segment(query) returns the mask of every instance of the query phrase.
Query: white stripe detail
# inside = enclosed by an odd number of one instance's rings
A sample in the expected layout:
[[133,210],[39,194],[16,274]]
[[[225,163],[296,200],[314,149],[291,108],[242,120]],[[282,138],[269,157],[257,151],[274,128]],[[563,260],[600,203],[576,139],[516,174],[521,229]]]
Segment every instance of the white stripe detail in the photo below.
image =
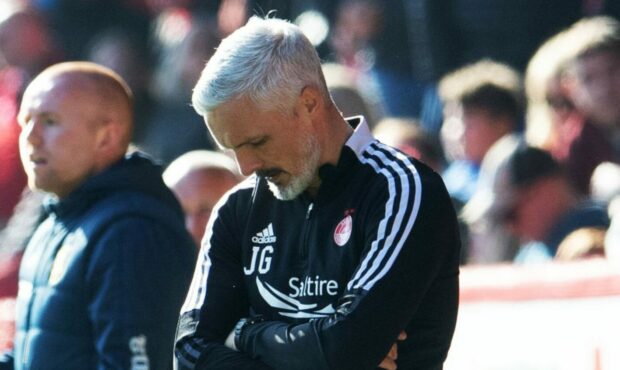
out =
[[194,270],[193,278],[184,303],[181,309],[181,314],[197,309],[201,308],[205,300],[207,288],[207,281],[212,263],[208,255],[211,245],[211,241],[213,234],[213,225],[219,217],[219,210],[228,200],[231,194],[242,189],[254,187],[255,182],[255,178],[250,178],[236,186],[225,194],[217,203],[213,210],[208,223],[206,227],[206,231],[202,241],[197,263]]
[[[388,186],[389,198],[385,205],[385,214],[383,218],[379,223],[377,234],[377,238],[371,244],[371,248],[366,257],[362,262],[354,277],[349,282],[347,286],[348,291],[352,289],[352,283],[359,280],[361,274],[368,270],[368,266],[373,255],[377,254],[379,241],[383,239],[385,235],[388,220],[392,215],[394,199],[395,199],[395,191],[394,180],[385,169],[381,170],[374,161],[372,163],[360,156],[360,160],[364,163],[370,164],[377,173],[383,173],[388,182]],[[355,286],[358,287],[359,283]]]
[[[379,150],[368,148],[370,154],[378,156],[381,163],[377,163],[375,159],[367,159],[360,156],[361,162],[371,165],[376,172],[384,175],[388,181],[389,198],[386,204],[386,212],[384,217],[380,222],[377,239],[372,242],[371,249],[362,263],[354,278],[348,283],[348,289],[352,289],[353,282],[357,281],[353,289],[362,288],[368,291],[389,271],[408,237],[419,212],[422,188],[419,174],[409,159],[401,153],[388,146],[380,144],[383,149],[387,150],[399,160],[403,162],[410,171],[415,183],[414,194],[414,203],[412,211],[409,215],[405,215],[407,204],[410,200],[410,185],[405,172],[395,161],[389,159]],[[394,225],[390,234],[385,236],[386,225],[393,212],[395,193],[394,176],[389,173],[385,166],[388,166],[396,172],[400,181],[402,190],[401,199],[397,207],[398,212],[395,217]],[[388,259],[385,265],[373,279],[368,281],[386,258]],[[389,246],[378,250],[379,242],[385,238],[384,245]],[[401,224],[405,220],[406,224],[403,231]],[[369,261],[377,254],[372,263]],[[398,238],[394,245],[394,240]]]
[[203,244],[199,253],[199,257],[195,268],[193,278],[184,303],[181,309],[181,314],[197,309],[201,308],[206,292],[206,283],[211,266],[211,261],[208,257],[208,251],[210,247],[209,239],[204,239],[208,242]]
[[[389,199],[386,205],[386,212],[384,217],[381,221],[381,227],[376,238],[371,245],[371,249],[364,260],[362,266],[357,272],[355,277],[356,283],[354,289],[360,288],[364,283],[379,267],[380,263],[384,260],[390,246],[394,244],[395,235],[394,231],[399,229],[403,211],[402,208],[394,206],[396,195],[396,188],[394,184],[394,177],[384,168],[380,168],[378,163],[373,159],[367,159],[365,163],[369,163],[377,172],[382,174],[388,179]],[[388,221],[392,216],[395,209],[401,210],[399,214],[394,216],[392,232],[386,236]],[[407,198],[409,193],[403,193],[401,200]],[[384,245],[380,249],[380,243]],[[347,287],[351,290],[351,285]]]

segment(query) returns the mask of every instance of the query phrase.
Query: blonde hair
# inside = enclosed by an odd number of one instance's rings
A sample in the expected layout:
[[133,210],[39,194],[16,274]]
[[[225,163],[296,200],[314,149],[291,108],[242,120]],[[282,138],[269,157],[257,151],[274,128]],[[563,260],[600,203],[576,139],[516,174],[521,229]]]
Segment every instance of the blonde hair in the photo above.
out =
[[514,69],[507,65],[487,59],[483,59],[477,62],[461,68],[443,77],[439,84],[439,95],[446,102],[457,102],[466,107],[473,107],[482,108],[496,115],[507,115],[516,120],[520,118],[523,104],[521,75]]

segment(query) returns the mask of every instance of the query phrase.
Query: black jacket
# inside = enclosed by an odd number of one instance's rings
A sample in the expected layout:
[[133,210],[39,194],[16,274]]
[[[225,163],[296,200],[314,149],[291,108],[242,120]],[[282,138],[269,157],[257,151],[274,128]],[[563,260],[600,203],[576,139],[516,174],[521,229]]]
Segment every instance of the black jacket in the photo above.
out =
[[[408,339],[399,345],[398,369],[439,369],[445,360],[455,326],[458,302],[459,238],[455,213],[440,177],[426,166],[373,139],[366,124],[362,121],[344,147],[337,166],[323,166],[320,170],[322,183],[315,200],[302,195],[291,201],[280,201],[273,196],[263,178],[252,177],[229,194],[212,215],[189,294],[183,307],[178,330],[176,348],[177,366],[182,369],[374,369],[385,357],[401,330],[407,331]],[[229,349],[222,344],[238,320],[249,315],[262,315],[266,321],[245,327],[240,338],[240,353]]]
[[179,310],[190,282],[195,259],[195,249],[191,238],[185,230],[181,208],[172,194],[162,182],[160,169],[144,157],[133,155],[88,180],[61,202],[52,200],[45,205],[49,215],[37,229],[26,249],[20,272],[14,355],[14,369],[140,369],[171,369],[174,333]]

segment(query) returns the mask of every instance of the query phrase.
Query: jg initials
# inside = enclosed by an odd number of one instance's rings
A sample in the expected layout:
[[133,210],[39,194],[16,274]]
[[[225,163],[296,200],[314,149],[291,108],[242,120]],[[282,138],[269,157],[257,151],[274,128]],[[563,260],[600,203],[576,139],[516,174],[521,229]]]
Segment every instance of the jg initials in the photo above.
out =
[[257,267],[257,259],[258,261],[258,274],[264,274],[269,271],[273,253],[275,249],[270,245],[269,245],[262,248],[258,246],[253,246],[252,251],[252,257],[251,262],[249,268],[244,266],[244,274],[247,275],[253,274]]

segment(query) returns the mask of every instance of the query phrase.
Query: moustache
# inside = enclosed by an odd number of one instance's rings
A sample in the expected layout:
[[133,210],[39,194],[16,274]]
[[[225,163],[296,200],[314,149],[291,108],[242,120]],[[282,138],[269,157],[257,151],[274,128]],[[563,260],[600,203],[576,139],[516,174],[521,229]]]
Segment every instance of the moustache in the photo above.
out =
[[259,177],[268,178],[273,177],[285,171],[282,170],[277,168],[271,168],[269,169],[265,169],[256,171],[256,173]]

